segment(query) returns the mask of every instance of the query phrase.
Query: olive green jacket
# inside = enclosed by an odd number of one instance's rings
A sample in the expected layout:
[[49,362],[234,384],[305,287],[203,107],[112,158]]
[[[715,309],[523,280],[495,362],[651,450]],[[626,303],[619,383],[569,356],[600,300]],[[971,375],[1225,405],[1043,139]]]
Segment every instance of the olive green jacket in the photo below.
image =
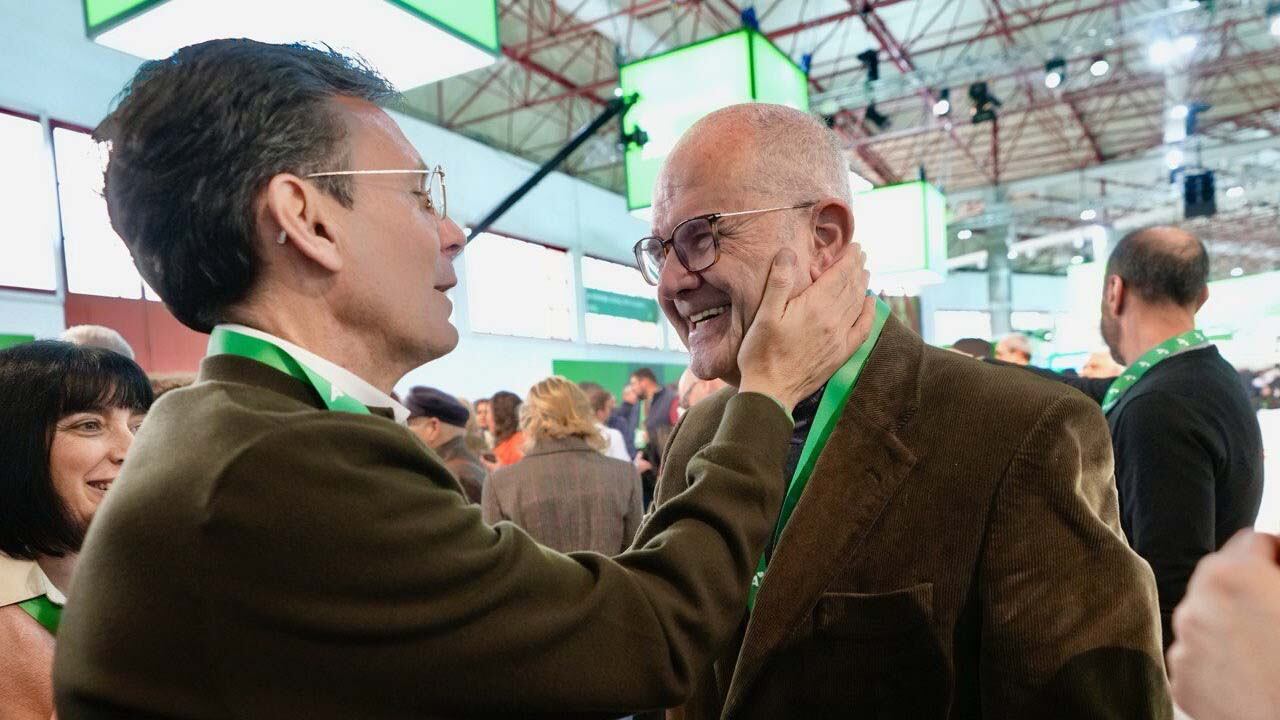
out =
[[603,716],[680,704],[692,691],[694,675],[733,634],[751,575],[784,494],[776,479],[782,470],[791,421],[769,398],[745,393],[728,402],[722,431],[687,465],[694,488],[653,517],[631,551],[612,560],[596,554],[563,555],[540,546],[512,524],[486,525],[440,460],[406,429],[383,417],[327,412],[313,389],[281,373],[241,357],[206,358],[197,385],[165,395],[149,416],[89,533],[60,632],[54,677],[59,718],[378,718]]

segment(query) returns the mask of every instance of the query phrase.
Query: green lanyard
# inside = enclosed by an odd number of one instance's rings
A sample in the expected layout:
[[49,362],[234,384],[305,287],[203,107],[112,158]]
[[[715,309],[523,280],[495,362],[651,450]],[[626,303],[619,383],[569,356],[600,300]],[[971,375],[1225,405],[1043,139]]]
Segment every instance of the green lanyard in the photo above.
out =
[[322,399],[329,410],[367,415],[371,414],[366,406],[345,394],[326,379],[298,361],[290,354],[275,344],[222,327],[215,327],[210,337],[207,355],[234,355],[257,361],[282,372],[312,387]]
[[42,595],[17,604],[21,609],[27,613],[52,634],[56,635],[58,629],[63,608],[50,600],[47,595]]
[[[826,444],[856,385],[858,378],[877,342],[891,311],[883,300],[877,300],[874,321],[869,337],[835,373],[830,379],[822,396],[796,468],[787,490],[773,536],[773,544],[775,548],[806,486],[818,458]],[[749,591],[748,608],[752,610],[769,562],[762,553]]]
[[1153,367],[1162,361],[1180,353],[1199,348],[1209,343],[1207,338],[1201,330],[1192,330],[1169,339],[1148,351],[1126,369],[1122,375],[1114,380],[1106,393],[1102,407],[1104,414],[1108,413],[1115,407],[1126,392]]

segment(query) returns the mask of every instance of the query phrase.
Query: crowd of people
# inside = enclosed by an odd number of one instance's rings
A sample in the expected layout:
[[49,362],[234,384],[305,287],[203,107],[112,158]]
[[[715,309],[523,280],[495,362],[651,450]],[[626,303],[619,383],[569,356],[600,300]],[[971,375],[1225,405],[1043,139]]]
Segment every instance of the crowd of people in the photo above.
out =
[[1239,377],[1193,323],[1207,295],[1207,248],[1177,228],[1147,228],[1123,237],[1108,260],[1101,329],[1108,355],[1076,377],[1033,367],[1026,337],[931,348],[867,291],[866,258],[856,241],[843,148],[821,121],[781,105],[733,105],[699,120],[672,149],[656,181],[653,235],[636,243],[637,266],[689,351],[690,369],[673,388],[639,367],[617,399],[603,386],[551,376],[526,390],[468,401],[434,387],[391,388],[410,371],[450,352],[458,342],[446,296],[464,240],[418,151],[378,105],[392,90],[370,69],[330,49],[229,40],[205,42],[143,67],[95,136],[111,144],[105,192],[112,220],[144,277],[182,322],[211,337],[198,377],[148,379],[118,334],[91,327],[0,351],[0,718],[230,717],[593,717],[669,711],[670,717],[1172,718],[1175,702],[1197,720],[1275,718],[1280,703],[1280,540],[1252,531],[1263,482],[1259,426]]

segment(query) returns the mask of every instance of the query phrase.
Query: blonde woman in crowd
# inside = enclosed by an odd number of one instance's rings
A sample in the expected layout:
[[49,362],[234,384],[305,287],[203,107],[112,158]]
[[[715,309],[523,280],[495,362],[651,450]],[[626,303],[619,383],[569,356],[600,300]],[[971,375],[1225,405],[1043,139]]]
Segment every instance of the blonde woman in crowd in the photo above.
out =
[[521,430],[526,438],[526,454],[520,463],[494,471],[483,490],[482,509],[485,522],[511,521],[526,530],[536,541],[562,552],[591,551],[614,556],[629,547],[642,517],[640,477],[630,463],[609,458],[600,453],[606,443],[599,431],[587,395],[572,382],[557,375],[534,385],[521,412]]

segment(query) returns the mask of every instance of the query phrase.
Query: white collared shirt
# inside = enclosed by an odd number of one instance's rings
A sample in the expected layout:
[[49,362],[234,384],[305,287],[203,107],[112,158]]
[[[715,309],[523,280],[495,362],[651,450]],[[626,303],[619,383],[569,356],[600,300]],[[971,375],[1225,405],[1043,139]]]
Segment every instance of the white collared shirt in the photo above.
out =
[[269,342],[283,349],[308,368],[328,381],[335,387],[357,401],[371,408],[390,409],[397,423],[406,425],[409,415],[409,410],[391,397],[354,373],[305,349],[283,339],[262,331],[238,324],[222,324],[218,327]]
[[46,594],[54,604],[61,606],[66,605],[66,596],[49,579],[35,561],[16,560],[0,553],[0,606],[6,606],[26,601]]

